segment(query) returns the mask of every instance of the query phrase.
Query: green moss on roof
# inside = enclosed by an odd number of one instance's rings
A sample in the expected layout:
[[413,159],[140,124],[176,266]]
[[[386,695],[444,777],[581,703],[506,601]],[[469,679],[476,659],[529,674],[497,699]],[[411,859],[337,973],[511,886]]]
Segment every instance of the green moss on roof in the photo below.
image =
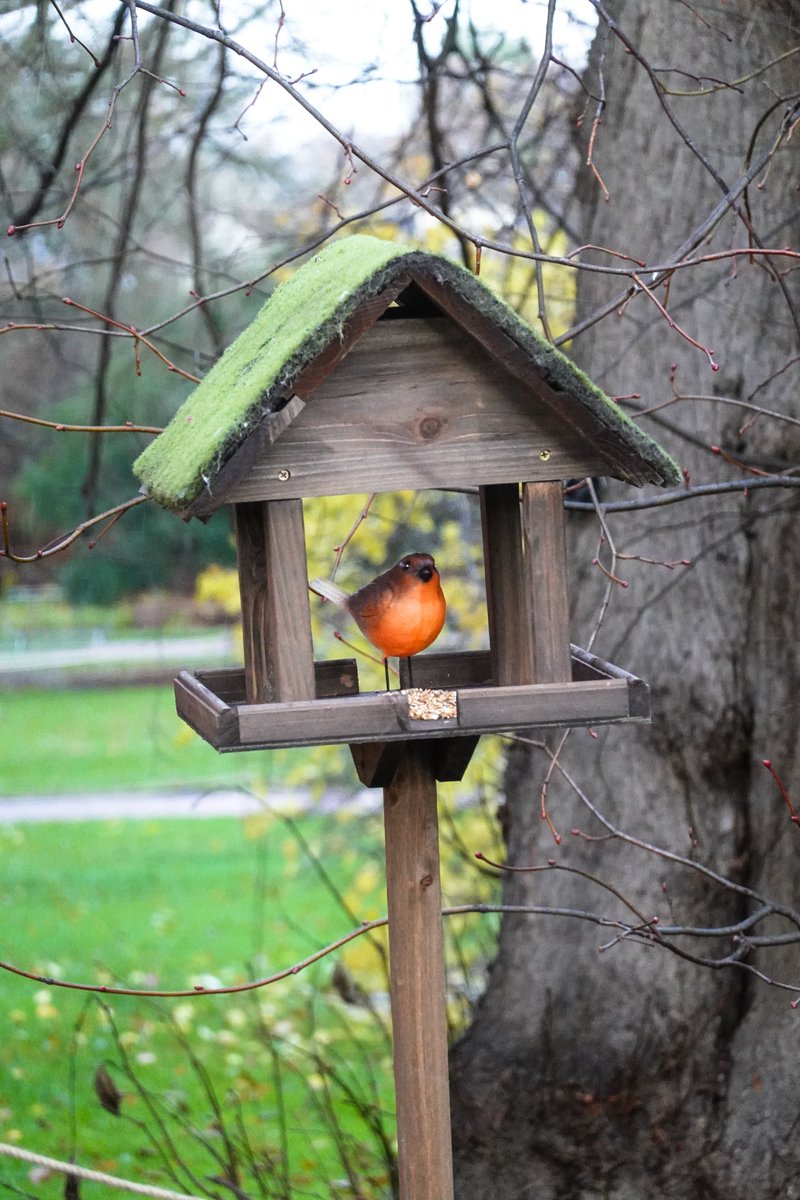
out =
[[188,508],[268,412],[278,410],[292,393],[293,381],[335,337],[341,337],[348,318],[401,275],[415,268],[454,290],[522,347],[544,379],[575,397],[639,454],[656,480],[665,484],[680,482],[681,475],[674,461],[589,380],[565,355],[545,341],[471,273],[439,256],[366,235],[356,235],[333,242],[275,290],[253,322],[240,334],[187,399],[161,435],[137,459],[133,468],[150,498],[178,512]]

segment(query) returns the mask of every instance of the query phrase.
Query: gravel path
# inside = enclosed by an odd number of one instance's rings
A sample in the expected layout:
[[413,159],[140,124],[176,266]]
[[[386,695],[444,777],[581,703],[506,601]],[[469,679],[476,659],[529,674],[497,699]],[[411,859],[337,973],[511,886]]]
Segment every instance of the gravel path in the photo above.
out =
[[366,790],[356,793],[331,792],[320,800],[312,800],[307,793],[295,791],[274,791],[261,798],[242,790],[215,789],[206,791],[146,792],[129,792],[81,795],[0,797],[0,825],[7,824],[124,819],[240,817],[267,810],[277,812],[333,812],[346,807],[351,811],[376,811],[382,802],[380,790]]

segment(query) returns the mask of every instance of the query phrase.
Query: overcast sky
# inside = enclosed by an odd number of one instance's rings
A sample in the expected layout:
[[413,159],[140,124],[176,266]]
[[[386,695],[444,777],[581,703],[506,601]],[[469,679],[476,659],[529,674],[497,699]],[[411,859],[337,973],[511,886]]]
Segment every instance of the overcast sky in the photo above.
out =
[[[356,140],[382,132],[402,132],[409,116],[408,86],[418,74],[411,5],[405,0],[283,0],[285,23],[277,38],[277,68],[292,79],[310,71],[314,72],[296,85],[345,132]],[[547,8],[545,0],[461,0],[462,25],[471,19],[480,30],[501,32],[512,45],[524,39],[536,54],[542,49]],[[555,53],[577,67],[582,66],[593,26],[593,10],[586,0],[560,0],[554,26]],[[291,136],[305,140],[316,136],[312,120],[297,113],[296,107],[271,93],[249,119],[258,122],[268,106],[274,120],[276,105],[291,122]],[[260,45],[253,45],[253,26],[248,27],[246,45],[272,64],[278,23],[266,20],[256,33]],[[434,52],[444,36],[446,18],[453,13],[454,0],[446,0],[428,23],[426,42]],[[418,0],[422,11],[434,12],[433,0]],[[368,80],[355,89],[344,86],[366,76]],[[227,5],[246,11],[248,5],[227,0]],[[302,54],[295,52],[298,42],[305,48]],[[227,6],[223,0],[223,25]]]

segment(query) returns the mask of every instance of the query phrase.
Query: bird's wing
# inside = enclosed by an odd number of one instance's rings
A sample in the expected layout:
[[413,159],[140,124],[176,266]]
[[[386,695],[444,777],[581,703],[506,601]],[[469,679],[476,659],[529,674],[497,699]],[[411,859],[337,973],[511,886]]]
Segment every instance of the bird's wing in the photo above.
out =
[[309,589],[316,594],[334,603],[343,608],[347,609],[348,605],[348,594],[340,587],[331,581],[317,578],[309,582]]
[[385,573],[358,590],[350,599],[349,609],[355,616],[359,623],[381,617],[385,611],[394,601],[395,590],[390,580],[385,579]]

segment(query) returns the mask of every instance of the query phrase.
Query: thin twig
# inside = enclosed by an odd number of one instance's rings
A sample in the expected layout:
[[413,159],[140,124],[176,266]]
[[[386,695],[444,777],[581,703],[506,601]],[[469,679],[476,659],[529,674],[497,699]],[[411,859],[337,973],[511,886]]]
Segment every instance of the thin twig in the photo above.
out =
[[103,522],[107,522],[106,527],[98,535],[98,539],[127,512],[147,500],[147,496],[139,495],[98,515],[84,521],[72,529],[69,533],[62,535],[30,555],[20,555],[13,551],[11,547],[7,501],[0,502],[0,525],[3,547],[0,551],[0,556],[18,564],[26,564],[41,561],[64,551],[90,529]]
[[83,425],[55,422],[19,413],[4,410],[0,410],[0,418],[5,418],[53,429],[58,432],[107,433],[116,433],[127,432],[159,435],[162,431],[161,427],[137,425],[129,421],[121,425],[107,425],[101,426]]

